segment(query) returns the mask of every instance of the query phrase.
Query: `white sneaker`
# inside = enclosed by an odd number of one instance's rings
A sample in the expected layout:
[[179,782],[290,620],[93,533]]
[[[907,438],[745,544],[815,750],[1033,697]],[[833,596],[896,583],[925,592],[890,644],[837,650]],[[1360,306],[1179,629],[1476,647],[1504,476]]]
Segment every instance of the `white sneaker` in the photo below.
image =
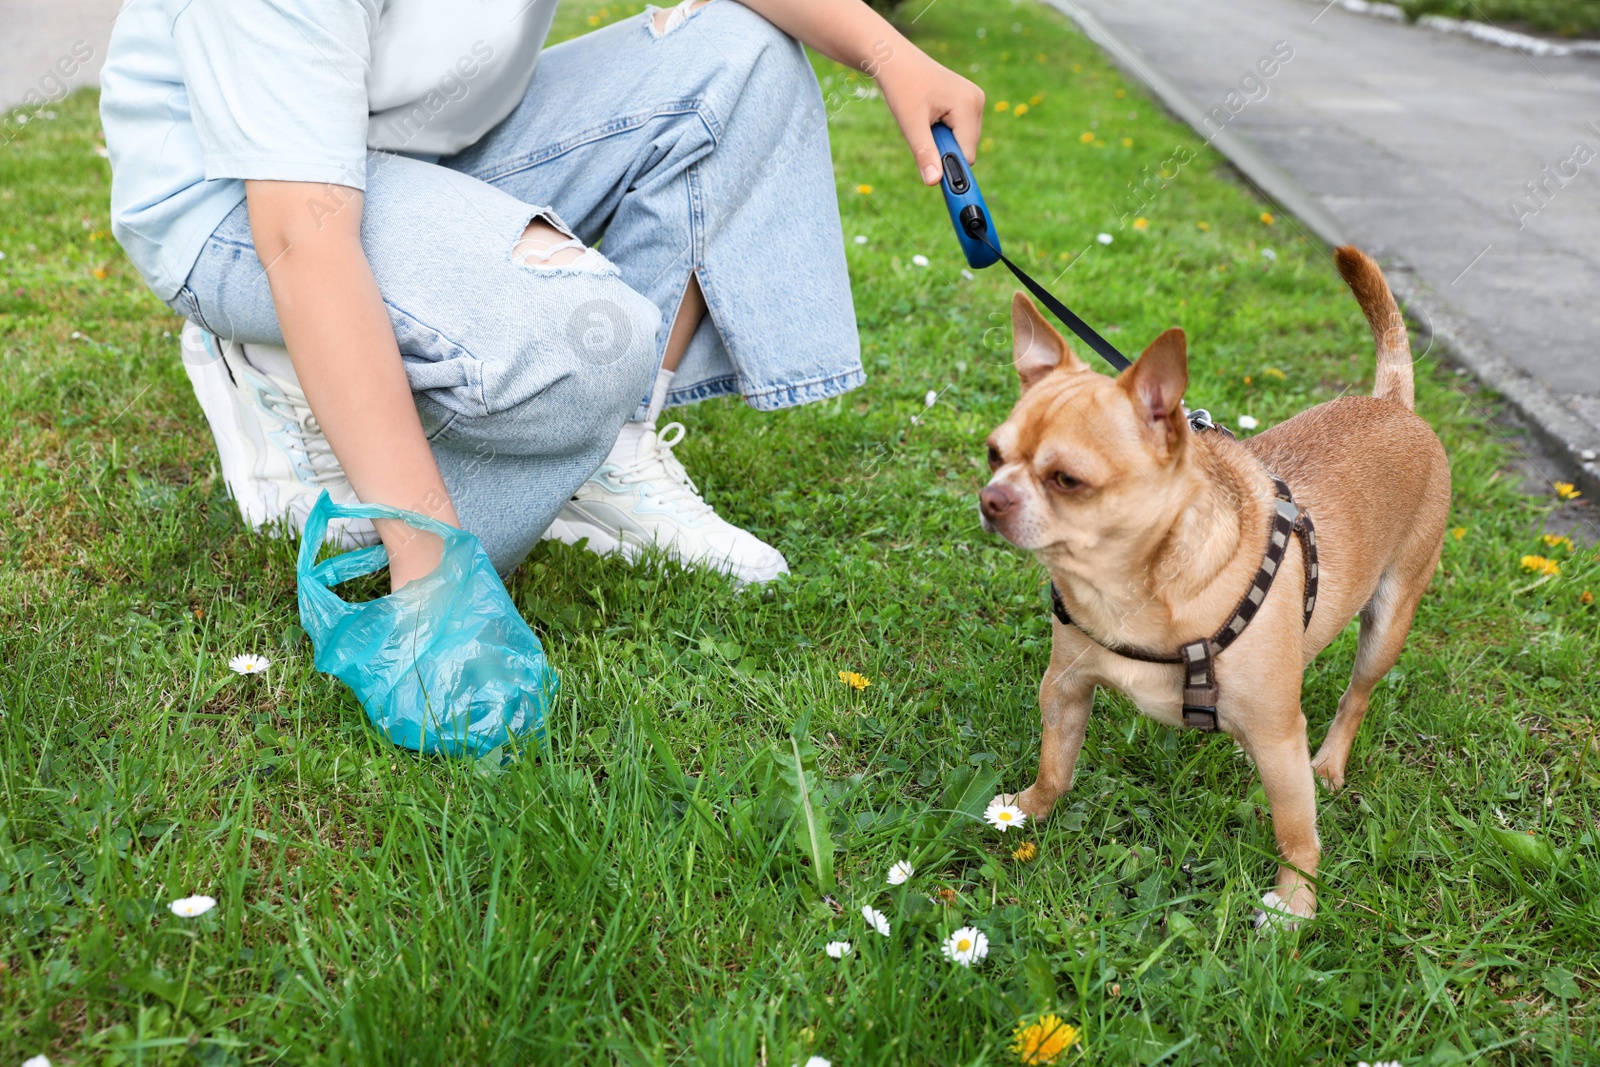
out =
[[685,565],[705,567],[728,575],[741,582],[766,583],[789,571],[781,552],[719,517],[701,496],[672,450],[684,437],[684,425],[674,422],[658,431],[652,422],[626,423],[608,458],[581,487],[556,518],[544,537],[574,544],[587,538],[589,549],[601,555],[619,554],[631,561],[646,547],[655,546]]
[[[182,355],[185,368],[216,441],[223,478],[247,525],[272,532],[291,526],[298,533],[322,490],[326,488],[335,503],[352,504],[359,502],[308,405],[285,348],[223,342],[190,322],[182,332]],[[327,538],[347,548],[377,543],[377,534],[369,520],[347,519],[331,522]]]

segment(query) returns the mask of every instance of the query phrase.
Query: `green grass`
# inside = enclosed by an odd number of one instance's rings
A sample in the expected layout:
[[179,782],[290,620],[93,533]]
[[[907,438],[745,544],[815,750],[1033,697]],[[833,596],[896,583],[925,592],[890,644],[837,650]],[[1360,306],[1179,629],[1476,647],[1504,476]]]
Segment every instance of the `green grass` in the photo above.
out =
[[1600,38],[1600,4],[1592,0],[1397,0],[1412,20],[1425,15],[1439,15],[1498,24],[1511,28],[1571,37]]
[[[1600,585],[1594,546],[1545,548],[1537,536],[1554,500],[1522,495],[1510,470],[1519,442],[1490,421],[1495,404],[1427,357],[1419,362],[1419,408],[1442,435],[1454,466],[1454,535],[1399,666],[1377,693],[1343,793],[1321,800],[1322,914],[1300,933],[1257,936],[1248,919],[1276,869],[1270,824],[1254,774],[1227,738],[1160,730],[1103,694],[1074,791],[1040,828],[1031,864],[972,815],[996,788],[1027,784],[1037,757],[1036,686],[1049,641],[1041,570],[977,528],[983,438],[1013,403],[1004,275],[963,276],[939,196],[921,188],[881,101],[856,97],[860,79],[821,61],[840,191],[848,250],[871,383],[841,400],[766,416],[725,401],[687,410],[686,462],[719,510],[782,547],[793,580],[746,593],[658,561],[633,569],[560,546],[541,546],[508,584],[564,677],[547,758],[495,771],[387,748],[339,683],[316,673],[295,610],[292,546],[242,532],[176,353],[179,322],[148,294],[105,232],[107,183],[92,95],[71,96],[0,152],[0,867],[0,1063],[46,1051],[57,1063],[790,1064],[820,1053],[838,1065],[1000,1063],[1017,1019],[1051,1008],[1086,1031],[1087,1063],[1582,1064],[1597,1056],[1600,890],[1596,828],[1596,612],[1579,595]],[[1324,250],[1265,208],[1055,16],[1036,6],[940,0],[913,27],[924,46],[1027,114],[990,110],[979,173],[1010,249],[1049,280],[1081,252],[1057,288],[1126,349],[1180,324],[1192,338],[1193,401],[1269,424],[1341,391],[1370,389],[1373,347]],[[1305,707],[1318,741],[1351,668],[1353,630],[1306,672]],[[831,831],[831,888],[793,814],[794,732]],[[987,931],[993,953],[971,972],[941,959],[938,937],[965,922]],[[1120,225],[1120,198],[1184,144],[1198,156]],[[225,659],[247,649],[273,657],[267,677],[233,678]],[[205,918],[179,921],[166,902],[199,891],[220,901]],[[1518,559],[1536,551],[1560,560],[1561,575],[1537,585]],[[871,902],[894,921],[889,939],[866,932],[858,909]],[[918,872],[905,890],[883,885],[888,865],[908,857]],[[821,952],[836,937],[858,945],[841,965]],[[592,7],[563,12],[561,34],[579,31]],[[839,682],[841,669],[873,679],[860,693]]]

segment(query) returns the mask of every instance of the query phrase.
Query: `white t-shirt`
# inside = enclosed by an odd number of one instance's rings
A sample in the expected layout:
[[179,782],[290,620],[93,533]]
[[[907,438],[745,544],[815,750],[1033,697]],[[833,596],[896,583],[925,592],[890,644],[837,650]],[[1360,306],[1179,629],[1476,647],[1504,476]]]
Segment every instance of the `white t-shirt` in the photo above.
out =
[[473,0],[447,4],[436,0],[386,0],[371,40],[371,65],[366,78],[369,118],[367,144],[374,149],[443,156],[471,145],[511,111],[524,95],[555,10],[555,2],[530,3],[526,0]]
[[111,204],[112,230],[158,296],[168,300],[179,290],[211,231],[244,199],[244,179],[322,182],[364,189],[368,148],[432,157],[455,152],[477,141],[522,101],[549,28],[557,0],[129,0],[116,21],[102,79],[101,114],[113,171]]

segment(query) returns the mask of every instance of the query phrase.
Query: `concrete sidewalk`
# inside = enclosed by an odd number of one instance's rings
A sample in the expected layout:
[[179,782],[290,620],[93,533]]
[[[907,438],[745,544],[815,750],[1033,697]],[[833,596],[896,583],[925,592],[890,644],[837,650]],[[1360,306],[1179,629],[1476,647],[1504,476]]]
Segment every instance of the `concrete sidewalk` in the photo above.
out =
[[121,7],[120,0],[0,0],[0,110],[25,106],[35,100],[59,100],[66,92],[84,85],[97,85],[114,19]]
[[[1394,286],[1462,362],[1506,395],[1596,497],[1600,491],[1600,252],[1600,60],[1585,57],[1543,58],[1304,0],[1053,0],[1128,70],[1197,104],[1186,116],[1182,99],[1167,103],[1227,153],[1230,143],[1265,161],[1263,186],[1293,212],[1297,192],[1307,215],[1321,216],[1323,237],[1343,235],[1385,259],[1398,260]],[[1259,63],[1276,49],[1293,53],[1266,78]],[[1270,189],[1273,169],[1284,182],[1288,189]]]

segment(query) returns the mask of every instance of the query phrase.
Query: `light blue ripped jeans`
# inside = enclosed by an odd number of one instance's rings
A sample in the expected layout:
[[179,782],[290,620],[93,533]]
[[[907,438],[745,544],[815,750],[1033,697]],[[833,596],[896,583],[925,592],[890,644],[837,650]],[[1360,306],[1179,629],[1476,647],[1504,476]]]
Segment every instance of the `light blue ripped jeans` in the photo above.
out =
[[[528,553],[566,500],[603,459],[622,424],[646,398],[691,272],[697,275],[709,309],[676,373],[669,405],[737,392],[757,409],[775,409],[834,396],[863,382],[822,100],[800,45],[734,0],[715,0],[663,35],[653,32],[649,12],[545,50],[524,101],[478,144],[436,163],[377,153],[370,154],[361,238],[391,319],[425,429],[463,526],[478,536],[502,572]],[[240,342],[283,344],[268,283],[253,246],[243,203],[216,229],[172,306],[211,332]],[[531,218],[544,213],[602,251],[613,266],[598,271],[515,265],[511,251]]]

